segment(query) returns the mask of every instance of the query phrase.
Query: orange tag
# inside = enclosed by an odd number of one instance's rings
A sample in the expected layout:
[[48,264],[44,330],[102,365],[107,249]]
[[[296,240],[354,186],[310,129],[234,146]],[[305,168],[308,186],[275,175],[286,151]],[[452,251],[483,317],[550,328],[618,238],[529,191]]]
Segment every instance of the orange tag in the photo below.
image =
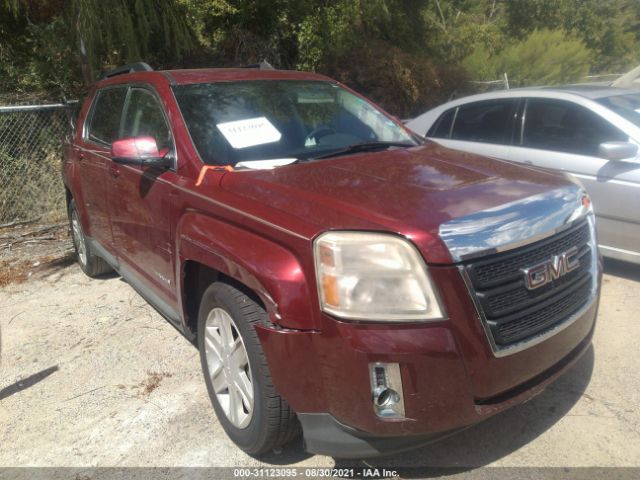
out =
[[204,180],[207,171],[212,170],[221,171],[219,170],[224,170],[230,172],[234,171],[234,170],[233,166],[228,165],[223,167],[221,166],[210,166],[207,165],[203,166],[199,174],[196,184],[196,186],[200,186]]

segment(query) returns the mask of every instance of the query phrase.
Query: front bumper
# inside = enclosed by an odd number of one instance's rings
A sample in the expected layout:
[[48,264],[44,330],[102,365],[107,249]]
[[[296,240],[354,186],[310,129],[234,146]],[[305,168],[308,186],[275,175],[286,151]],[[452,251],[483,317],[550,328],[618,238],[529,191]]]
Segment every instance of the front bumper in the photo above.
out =
[[[302,425],[307,451],[346,458],[364,457],[396,452],[424,444],[454,433],[535,396],[580,358],[591,342],[598,305],[597,300],[570,326],[543,342],[517,354],[497,359],[491,351],[477,313],[457,270],[453,267],[433,267],[430,271],[448,308],[449,320],[434,323],[392,326],[341,322],[324,315],[322,331],[295,331],[261,326],[257,328],[276,388],[298,414]],[[374,413],[368,365],[376,362],[399,363],[405,404],[405,419],[383,419]]]
[[519,392],[515,392],[500,403],[476,405],[477,415],[470,424],[452,426],[450,430],[399,436],[385,436],[358,430],[343,424],[327,413],[317,413],[297,414],[302,426],[306,450],[312,453],[326,455],[336,458],[364,458],[397,453],[422,446],[440,440],[463,430],[512,406],[520,404],[536,396],[574,365],[588,349],[591,343],[592,333],[580,343],[580,345],[552,369],[527,384]]

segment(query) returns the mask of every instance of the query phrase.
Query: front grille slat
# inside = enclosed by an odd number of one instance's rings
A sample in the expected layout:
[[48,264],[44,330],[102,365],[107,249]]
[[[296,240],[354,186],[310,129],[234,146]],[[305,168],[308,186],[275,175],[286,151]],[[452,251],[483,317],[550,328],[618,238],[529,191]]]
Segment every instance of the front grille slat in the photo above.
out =
[[[589,223],[585,220],[579,224],[554,236],[511,251],[495,254],[488,258],[462,265],[476,299],[489,334],[498,349],[505,348],[538,335],[565,321],[587,303],[591,297],[593,279],[591,237]],[[562,254],[573,247],[578,247],[579,268],[538,289],[530,290],[526,288],[522,270],[550,260],[553,256]]]
[[510,343],[521,340],[528,336],[537,334],[546,327],[555,323],[559,315],[565,314],[570,315],[580,308],[588,298],[584,297],[590,293],[590,278],[586,277],[571,288],[564,290],[560,294],[550,298],[545,301],[518,314],[502,318],[498,321],[489,321],[493,331],[497,332],[496,341],[501,344]]
[[520,277],[520,269],[548,260],[551,256],[556,255],[574,246],[585,246],[589,241],[589,230],[588,225],[585,221],[581,226],[547,239],[516,250],[512,252],[499,253],[481,261],[470,263],[468,266],[471,279],[475,287],[482,289],[498,285]]
[[551,284],[544,286],[537,290],[528,290],[525,286],[524,281],[521,274],[518,280],[509,284],[483,291],[476,292],[486,316],[493,317],[507,315],[535,304],[550,296],[554,295],[558,289],[564,288],[568,288],[574,283],[579,281],[589,274],[591,263],[590,252],[588,251],[579,257],[580,263],[580,268],[556,280]]

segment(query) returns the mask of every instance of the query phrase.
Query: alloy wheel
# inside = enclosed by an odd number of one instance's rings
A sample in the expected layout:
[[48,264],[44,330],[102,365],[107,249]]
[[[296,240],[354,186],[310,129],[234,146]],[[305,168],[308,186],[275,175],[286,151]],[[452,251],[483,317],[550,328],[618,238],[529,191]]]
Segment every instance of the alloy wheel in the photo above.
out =
[[82,229],[79,219],[78,215],[77,210],[74,209],[72,213],[72,235],[74,244],[76,248],[79,259],[82,265],[87,265],[87,254],[84,235]]
[[209,313],[206,320],[204,345],[208,371],[214,391],[220,406],[229,420],[235,427],[242,429],[248,426],[252,418],[254,407],[254,394],[253,381],[246,348],[240,334],[237,326],[231,316],[223,308],[213,308]]

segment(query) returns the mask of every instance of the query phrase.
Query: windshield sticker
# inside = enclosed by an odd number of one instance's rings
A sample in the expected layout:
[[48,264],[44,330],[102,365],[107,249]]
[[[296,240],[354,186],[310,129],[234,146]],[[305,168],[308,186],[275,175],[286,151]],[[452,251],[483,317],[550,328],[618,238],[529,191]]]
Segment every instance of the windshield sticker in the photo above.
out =
[[280,140],[282,135],[267,118],[263,117],[254,118],[217,124],[217,127],[229,143],[235,149],[239,149],[264,144],[276,142]]

